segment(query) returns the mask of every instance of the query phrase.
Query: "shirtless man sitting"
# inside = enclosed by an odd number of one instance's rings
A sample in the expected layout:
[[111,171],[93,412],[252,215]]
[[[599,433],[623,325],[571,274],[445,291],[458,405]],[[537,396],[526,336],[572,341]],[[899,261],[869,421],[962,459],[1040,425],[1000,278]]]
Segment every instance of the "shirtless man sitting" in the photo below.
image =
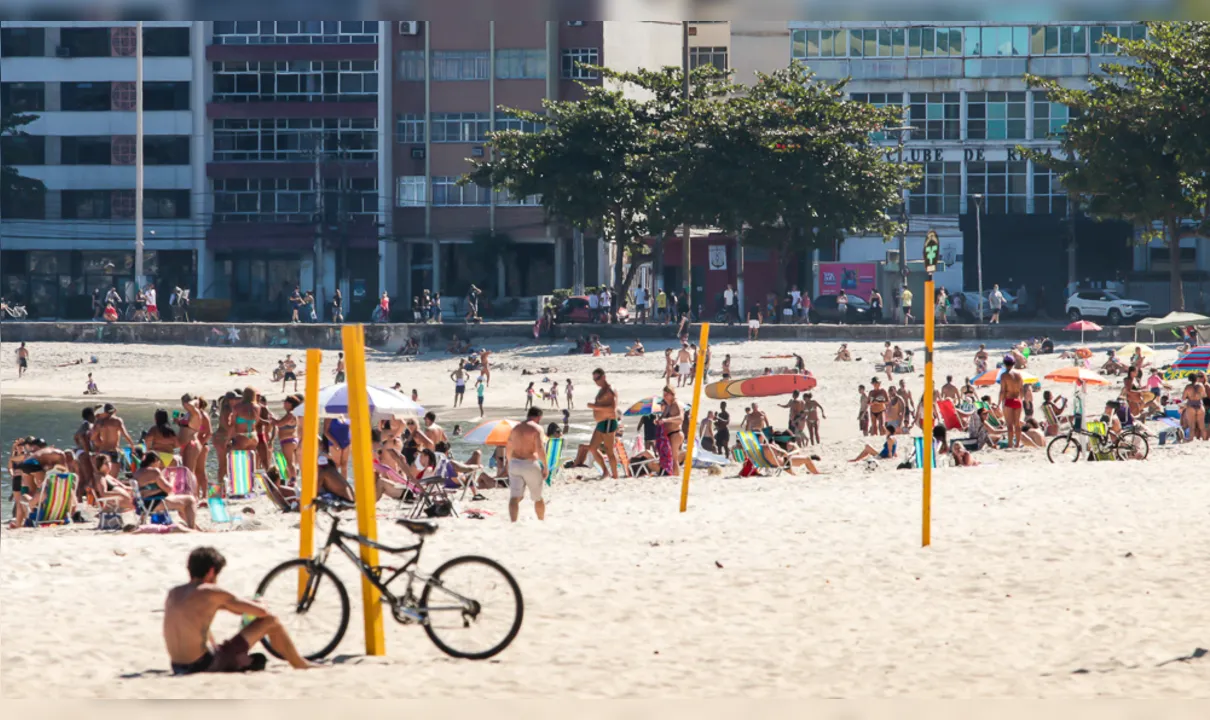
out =
[[532,407],[528,411],[526,421],[511,428],[506,447],[510,489],[509,510],[510,520],[515,523],[518,519],[520,503],[527,489],[534,503],[536,516],[540,520],[544,519],[545,505],[542,496],[543,486],[549,470],[546,466],[545,437],[540,424],[542,416],[542,408]]
[[1021,448],[1021,427],[1022,423],[1024,382],[1021,372],[1015,368],[1015,358],[1011,355],[1006,355],[1003,360],[1004,372],[1000,379],[1000,404],[1003,410],[1009,448]]
[[846,343],[841,345],[835,356],[834,361],[847,362],[853,361],[851,355]]
[[[226,562],[224,557],[213,547],[198,547],[191,552],[188,559],[189,583],[170,589],[164,607],[163,634],[174,675],[216,672],[241,672],[264,669],[267,659],[263,654],[249,654],[249,649],[267,635],[274,648],[296,669],[319,667],[302,658],[278,619],[263,605],[240,598],[218,586],[216,581]],[[224,610],[238,616],[251,616],[256,618],[231,639],[215,647],[210,627],[218,610]]]

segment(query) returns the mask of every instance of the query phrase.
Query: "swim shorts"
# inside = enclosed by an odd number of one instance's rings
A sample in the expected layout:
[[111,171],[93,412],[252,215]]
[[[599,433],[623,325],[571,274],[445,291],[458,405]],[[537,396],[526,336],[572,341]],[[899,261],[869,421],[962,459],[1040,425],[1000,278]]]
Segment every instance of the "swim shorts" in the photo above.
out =
[[542,500],[542,492],[547,473],[546,469],[543,464],[533,460],[514,459],[509,459],[508,468],[510,499],[519,499],[523,497],[527,488],[532,500],[537,502]]
[[613,433],[617,431],[618,427],[618,422],[615,418],[614,420],[607,420],[601,421],[596,424],[596,431],[605,434]]
[[1006,398],[1003,405],[1007,408],[1017,409],[1021,409],[1023,407],[1023,403],[1021,399],[1017,398]]

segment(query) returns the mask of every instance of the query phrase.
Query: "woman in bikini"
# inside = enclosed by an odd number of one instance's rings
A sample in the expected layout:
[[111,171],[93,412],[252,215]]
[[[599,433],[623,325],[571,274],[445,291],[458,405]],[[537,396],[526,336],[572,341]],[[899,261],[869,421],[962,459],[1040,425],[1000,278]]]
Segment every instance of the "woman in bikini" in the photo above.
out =
[[199,445],[199,450],[193,471],[195,477],[198,483],[199,497],[203,498],[207,497],[209,484],[207,473],[207,462],[210,449],[209,445],[213,434],[213,427],[210,416],[210,402],[199,396],[195,401],[202,424],[197,436],[197,441]]
[[258,421],[256,425],[257,454],[260,467],[266,469],[274,466],[272,455],[273,443],[277,433],[276,419],[268,408],[268,401],[266,397],[258,394],[257,401],[259,412]]
[[[229,423],[233,405],[237,396],[234,392],[228,392],[218,400],[218,423],[213,429],[212,442],[215,450],[217,463],[217,484],[221,487],[227,472],[228,458],[227,454],[230,442],[230,430]],[[208,488],[203,485],[208,483],[199,476],[199,488],[204,497],[208,496]]]
[[121,512],[132,512],[136,510],[131,490],[117,479],[114,474],[120,469],[108,456],[101,454],[93,457],[95,486],[98,490],[100,503],[103,507],[109,501],[113,502]]
[[[231,400],[230,409],[225,427],[227,427],[228,447],[224,450],[251,451],[254,457],[258,446],[257,427],[260,416],[260,407],[256,401],[258,394],[254,388],[248,387],[243,391],[239,401]],[[220,483],[225,479],[220,477]]]
[[670,465],[672,474],[676,475],[679,471],[681,451],[684,440],[682,428],[684,420],[684,413],[676,397],[674,389],[667,385],[663,390],[663,410],[660,417],[660,422],[665,431],[670,448]]
[[292,480],[298,476],[299,458],[298,417],[293,413],[302,403],[302,397],[296,394],[286,397],[283,401],[284,415],[274,421],[278,432],[278,439],[281,451],[286,460],[287,472],[288,477],[284,480]]
[[148,451],[153,452],[160,458],[165,468],[171,466],[175,460],[179,442],[177,433],[171,428],[167,411],[159,408],[154,414],[155,425],[146,432],[145,441]]
[[182,467],[188,468],[197,476],[197,462],[201,452],[199,436],[203,428],[203,414],[198,408],[192,395],[186,394],[181,397],[181,406],[183,414],[177,419],[180,427],[179,440]]

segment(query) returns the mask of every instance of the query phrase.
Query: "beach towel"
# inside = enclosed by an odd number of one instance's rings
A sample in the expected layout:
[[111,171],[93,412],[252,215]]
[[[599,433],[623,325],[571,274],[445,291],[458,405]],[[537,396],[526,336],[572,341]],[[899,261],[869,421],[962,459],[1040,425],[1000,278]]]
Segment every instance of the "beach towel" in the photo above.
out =
[[287,459],[285,455],[282,451],[274,451],[274,462],[280,478],[283,482],[290,481],[294,479],[289,472],[289,469]]
[[253,460],[252,452],[247,450],[233,450],[229,452],[228,465],[228,476],[226,480],[226,494],[228,498],[240,498],[250,496],[252,492]]
[[657,457],[659,458],[660,474],[669,476],[673,474],[673,450],[666,431],[662,423],[657,426],[657,435],[655,444]]

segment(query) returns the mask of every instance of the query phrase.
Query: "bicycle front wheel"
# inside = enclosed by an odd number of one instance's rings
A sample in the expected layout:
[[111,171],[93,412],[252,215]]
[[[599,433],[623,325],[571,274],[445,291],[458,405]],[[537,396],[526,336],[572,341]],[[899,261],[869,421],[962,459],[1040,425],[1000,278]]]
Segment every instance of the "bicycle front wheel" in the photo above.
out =
[[1147,438],[1142,434],[1131,430],[1122,434],[1114,446],[1114,453],[1117,460],[1145,460],[1149,452],[1149,444]]
[[[301,655],[308,660],[318,660],[330,654],[339,644],[347,629],[350,616],[350,602],[345,586],[327,566],[305,559],[295,559],[283,563],[271,570],[258,586],[255,598],[269,609],[280,621]],[[281,653],[266,635],[262,642],[267,650],[277,658],[284,659]]]
[[1071,436],[1059,436],[1051,440],[1047,447],[1047,457],[1051,463],[1070,462],[1077,462],[1083,454],[1083,450],[1078,440]]
[[450,560],[438,568],[426,584],[420,597],[418,610],[424,617],[424,630],[437,647],[452,657],[478,660],[490,658],[504,650],[518,634],[523,619],[523,600],[518,584],[508,571],[495,561],[480,556],[464,556]]

